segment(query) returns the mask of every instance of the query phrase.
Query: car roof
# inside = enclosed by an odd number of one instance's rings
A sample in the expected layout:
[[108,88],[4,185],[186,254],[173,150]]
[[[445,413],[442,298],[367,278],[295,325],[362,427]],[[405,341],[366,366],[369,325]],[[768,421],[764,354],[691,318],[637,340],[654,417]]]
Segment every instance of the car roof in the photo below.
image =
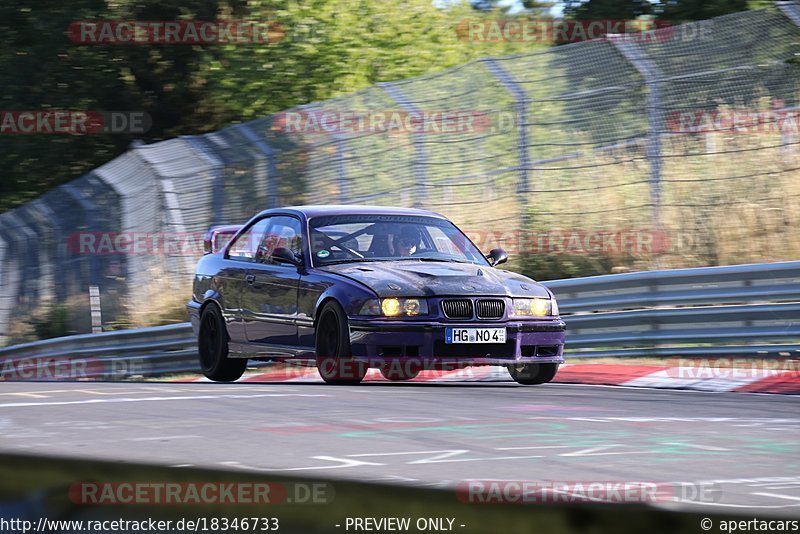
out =
[[442,215],[431,211],[413,208],[359,205],[303,205],[299,206],[291,206],[283,208],[277,208],[263,211],[262,214],[281,212],[292,212],[296,214],[301,214],[308,218],[325,215],[411,215],[435,217],[445,219],[447,218]]

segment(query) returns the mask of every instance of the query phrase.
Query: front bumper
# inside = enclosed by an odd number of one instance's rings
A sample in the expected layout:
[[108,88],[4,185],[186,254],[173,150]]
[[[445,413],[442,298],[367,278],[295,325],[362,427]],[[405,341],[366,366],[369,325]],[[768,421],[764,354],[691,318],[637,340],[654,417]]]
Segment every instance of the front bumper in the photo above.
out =
[[[370,320],[361,320],[350,318],[350,339],[353,358],[360,361],[405,361],[417,359],[423,367],[474,365],[506,365],[524,363],[564,363],[563,354],[566,324],[560,320],[489,322],[437,322]],[[483,328],[506,327],[506,344],[445,344],[445,327]]]

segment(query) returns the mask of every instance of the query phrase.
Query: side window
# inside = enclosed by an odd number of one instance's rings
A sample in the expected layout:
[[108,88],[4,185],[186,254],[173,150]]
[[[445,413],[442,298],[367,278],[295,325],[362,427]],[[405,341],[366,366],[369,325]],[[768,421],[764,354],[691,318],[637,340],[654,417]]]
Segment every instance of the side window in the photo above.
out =
[[269,226],[256,253],[257,260],[263,263],[272,263],[269,258],[277,248],[288,248],[296,255],[302,254],[302,234],[300,221],[293,217],[281,216],[271,217]]
[[257,255],[259,244],[263,241],[264,236],[272,218],[268,217],[260,220],[242,234],[232,243],[227,256],[231,259],[242,261],[254,261]]

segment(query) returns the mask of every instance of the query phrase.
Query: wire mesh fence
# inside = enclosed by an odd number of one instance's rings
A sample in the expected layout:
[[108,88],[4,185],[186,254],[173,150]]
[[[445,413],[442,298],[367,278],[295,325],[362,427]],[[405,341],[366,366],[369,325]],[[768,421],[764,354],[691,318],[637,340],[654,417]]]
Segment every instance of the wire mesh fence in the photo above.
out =
[[170,321],[163,313],[188,297],[194,263],[202,253],[202,233],[211,225],[240,223],[262,209],[283,205],[350,203],[423,207],[448,215],[484,249],[502,245],[518,257],[511,267],[544,279],[554,263],[568,270],[558,276],[595,273],[567,269],[582,262],[598,272],[788,260],[800,257],[799,51],[800,6],[786,1],[774,9],[744,12],[706,21],[660,29],[643,37],[617,36],[554,47],[511,57],[486,58],[432,75],[378,85],[344,97],[308,105],[204,135],[186,136],[150,145],[140,145],[90,173],[0,217],[0,343],[36,338],[60,316],[69,332],[90,332],[89,286],[99,286],[105,329]]

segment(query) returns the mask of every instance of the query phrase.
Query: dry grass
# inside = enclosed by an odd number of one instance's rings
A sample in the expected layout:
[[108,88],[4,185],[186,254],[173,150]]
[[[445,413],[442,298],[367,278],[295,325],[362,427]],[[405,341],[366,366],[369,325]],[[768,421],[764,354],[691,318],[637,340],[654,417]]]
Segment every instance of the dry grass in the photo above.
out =
[[[795,260],[800,256],[800,169],[800,148],[792,146],[789,152],[780,148],[693,157],[666,158],[663,169],[663,205],[660,227],[654,227],[652,208],[631,208],[649,203],[648,167],[643,160],[619,161],[643,156],[642,151],[611,153],[594,159],[597,168],[567,181],[562,173],[541,173],[536,188],[551,190],[603,186],[582,192],[556,192],[531,196],[533,231],[574,230],[598,231],[661,230],[667,234],[667,249],[657,254],[638,252],[634,254],[614,253],[603,255],[601,264],[607,273],[618,272]],[[190,294],[190,275],[184,281],[152,270],[148,297],[139,299],[128,315],[131,326],[148,326],[186,321],[185,304]],[[506,195],[487,195],[485,207],[479,211],[453,206],[448,215],[465,228],[493,230],[511,235],[518,225],[518,203]],[[774,138],[743,139],[716,134],[716,148],[719,152],[778,143]],[[691,144],[705,141],[683,137],[671,140],[664,151],[681,154],[697,150]],[[553,273],[547,279],[600,273],[580,273],[581,265],[577,264],[574,272]],[[508,269],[524,271],[526,263],[513,255]],[[498,220],[481,219],[488,213],[497,213]],[[535,272],[526,272],[535,278],[543,278]]]
[[192,280],[192,274],[175,275],[177,274],[164,274],[157,266],[153,266],[148,269],[147,279],[149,280],[147,286],[135,296],[132,302],[126,306],[126,318],[130,328],[175,324],[188,321],[186,305],[191,296]]

